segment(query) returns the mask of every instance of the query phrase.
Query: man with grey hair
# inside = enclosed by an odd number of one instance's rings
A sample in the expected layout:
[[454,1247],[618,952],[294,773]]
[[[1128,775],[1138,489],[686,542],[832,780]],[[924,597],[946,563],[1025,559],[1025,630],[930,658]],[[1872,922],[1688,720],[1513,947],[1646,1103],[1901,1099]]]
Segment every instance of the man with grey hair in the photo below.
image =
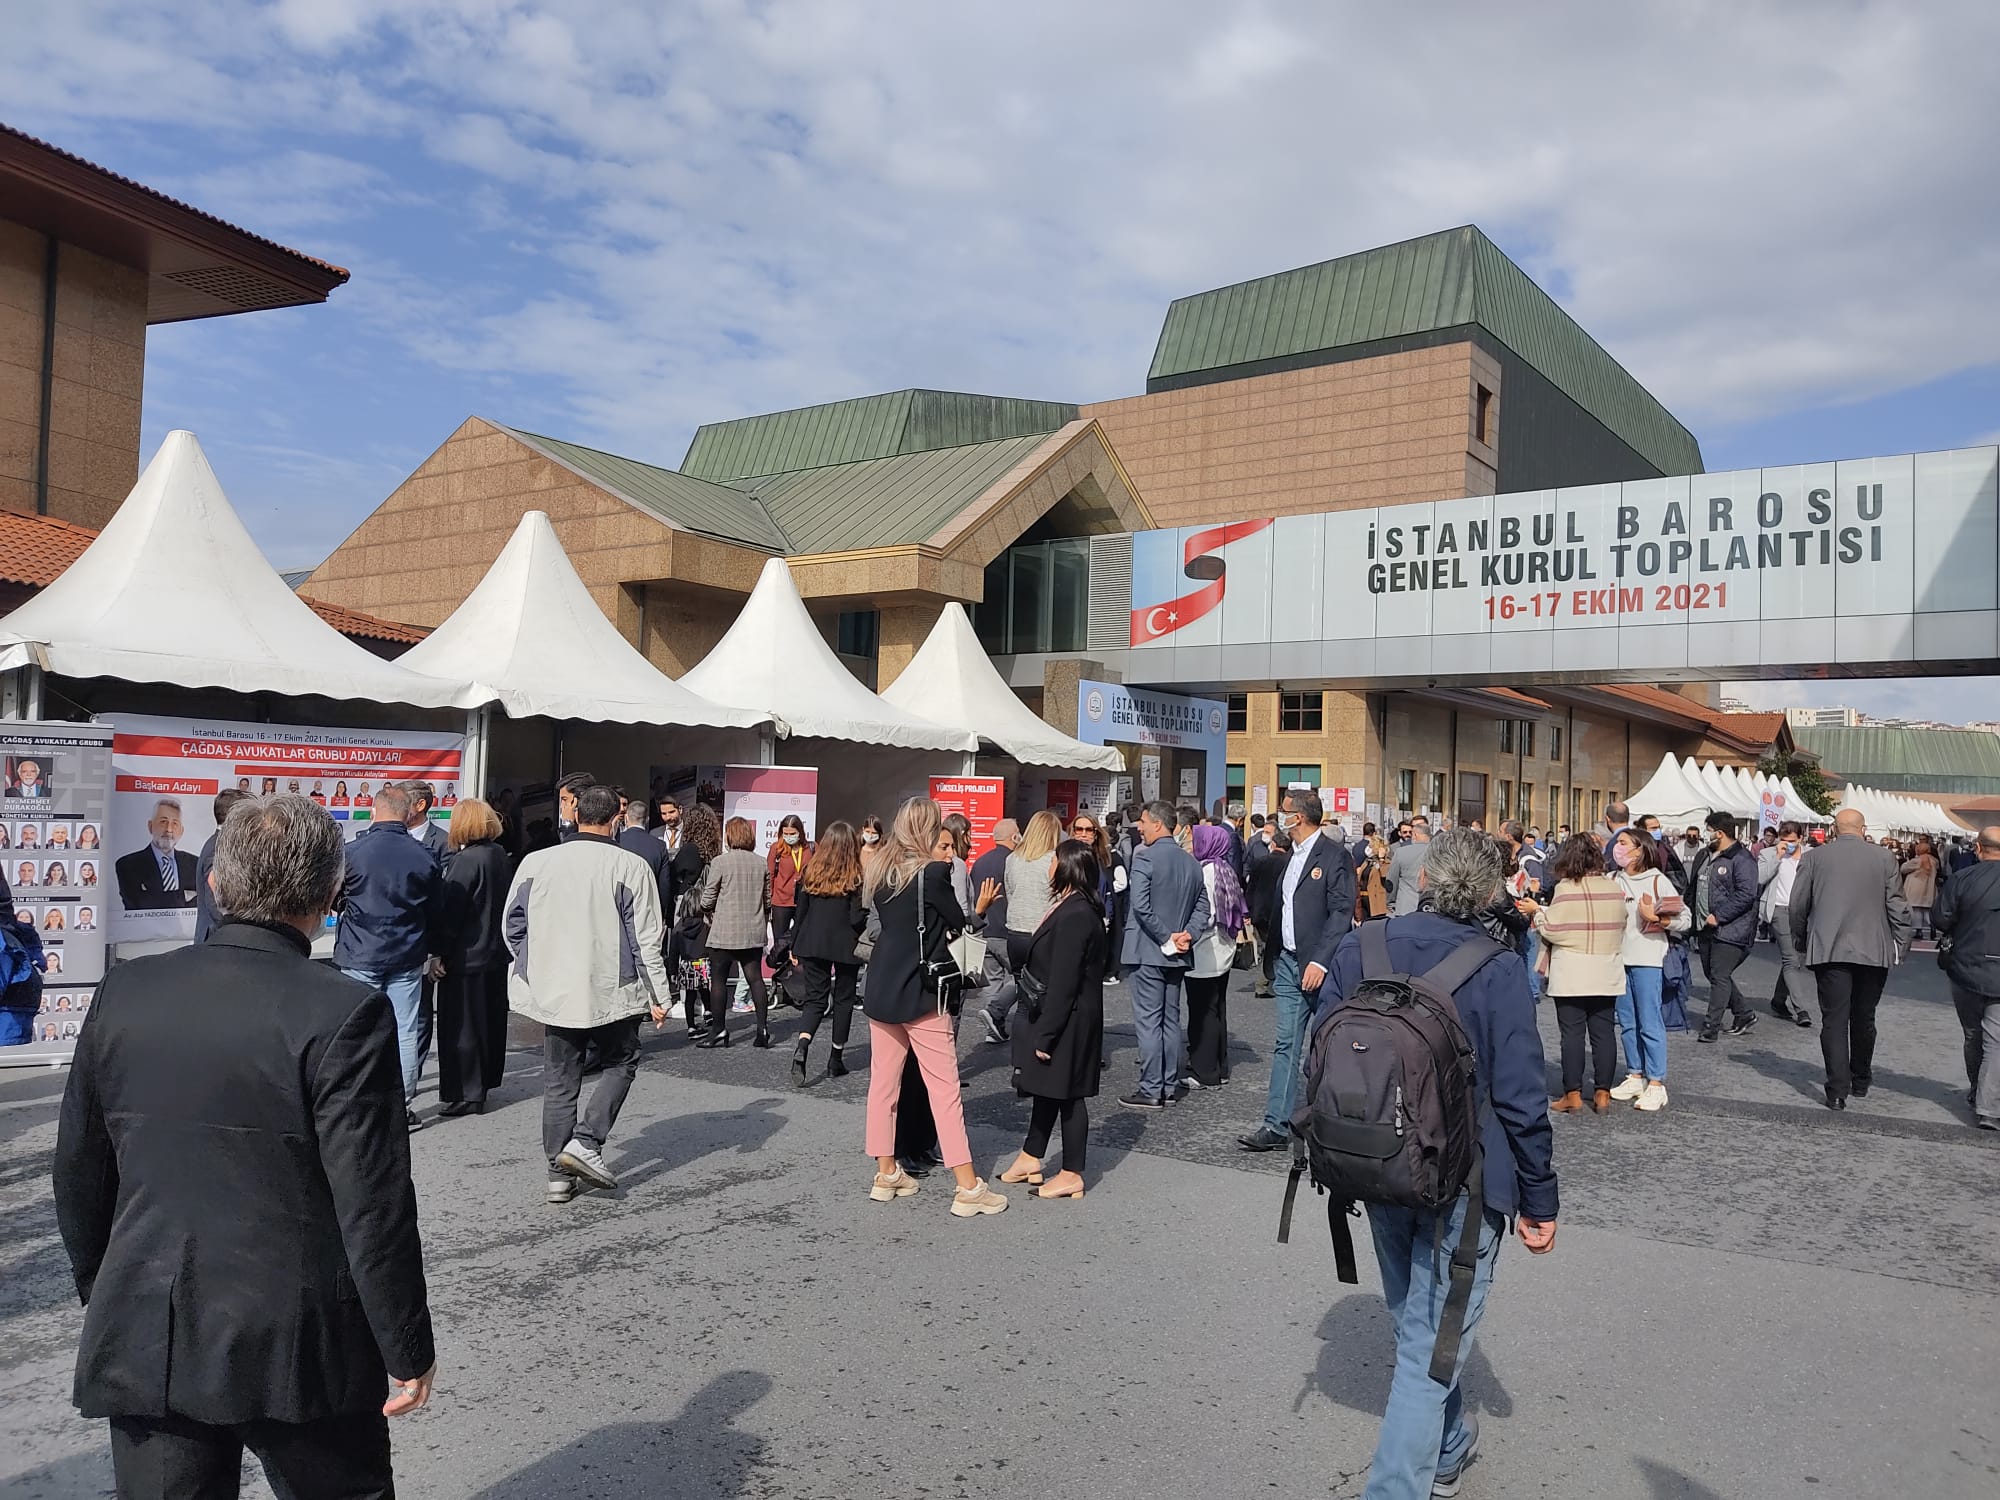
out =
[[[1442,832],[1424,848],[1422,909],[1383,923],[1390,970],[1401,975],[1425,975],[1468,942],[1492,945],[1493,953],[1454,994],[1457,1015],[1476,1052],[1482,1110],[1483,1216],[1476,1267],[1451,1386],[1439,1385],[1429,1372],[1446,1295],[1450,1256],[1437,1248],[1457,1244],[1470,1206],[1467,1192],[1444,1210],[1365,1205],[1397,1347],[1390,1391],[1364,1500],[1454,1494],[1478,1447],[1479,1425],[1465,1411],[1458,1383],[1482,1316],[1508,1218],[1530,1253],[1545,1253],[1553,1247],[1559,1203],[1544,1079],[1544,1059],[1524,963],[1518,954],[1492,943],[1478,925],[1478,916],[1497,898],[1503,886],[1500,853],[1490,837],[1468,829]],[[1333,954],[1311,1030],[1362,986],[1363,964],[1360,936],[1349,934]]]
[[127,912],[195,909],[199,887],[196,857],[177,848],[183,834],[182,803],[174,797],[159,797],[147,825],[149,846],[118,858],[113,866],[122,904]]
[[411,837],[408,826],[413,800],[405,784],[387,784],[375,796],[371,823],[348,847],[340,919],[333,954],[335,964],[351,978],[384,990],[394,1008],[410,1130],[421,1127],[412,1105],[432,1036],[432,1011],[423,987],[426,970],[436,967],[432,940],[442,893],[441,869],[422,844]]
[[396,1019],[384,994],[310,961],[310,945],[341,888],[342,836],[329,814],[304,797],[276,796],[236,806],[220,831],[213,871],[222,917],[206,943],[117,965],[100,985],[78,1041],[61,1112],[53,1181],[57,1220],[84,1311],[73,1396],[84,1417],[108,1419],[116,1491],[125,1496],[234,1494],[245,1447],[258,1454],[277,1494],[381,1496],[394,1492],[387,1419],[428,1402],[436,1364],[394,1040]]

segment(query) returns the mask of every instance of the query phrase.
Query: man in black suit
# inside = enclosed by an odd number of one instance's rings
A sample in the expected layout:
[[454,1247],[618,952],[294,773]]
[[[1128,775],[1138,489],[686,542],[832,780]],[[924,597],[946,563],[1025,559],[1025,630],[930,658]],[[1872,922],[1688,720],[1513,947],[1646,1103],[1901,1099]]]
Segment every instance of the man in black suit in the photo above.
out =
[[1266,1114],[1261,1127],[1238,1140],[1244,1150],[1260,1152],[1273,1150],[1291,1142],[1290,1120],[1297,1101],[1306,1027],[1336,946],[1352,930],[1356,891],[1354,864],[1339,833],[1322,828],[1323,804],[1315,792],[1298,787],[1284,794],[1280,826],[1292,844],[1279,875],[1272,938],[1279,951],[1272,967],[1278,1015]]
[[407,824],[412,834],[432,856],[441,871],[449,867],[451,856],[447,827],[431,819],[430,814],[435,802],[434,788],[427,781],[413,780],[402,783],[412,800]]
[[197,919],[194,939],[201,944],[218,923],[219,915],[209,880],[221,828],[226,822],[229,811],[239,802],[251,799],[248,792],[232,788],[221,791],[214,799],[213,810],[217,831],[205,842],[197,861],[196,887],[197,893]]
[[385,995],[309,960],[310,942],[341,889],[342,839],[330,815],[303,797],[280,796],[239,807],[222,829],[213,870],[224,918],[206,944],[120,964],[99,987],[76,1051],[63,1104],[53,1173],[57,1220],[85,1310],[73,1394],[83,1416],[110,1419],[112,1462],[121,1498],[234,1495],[243,1448],[258,1454],[278,1494],[313,1497],[393,1495],[387,1417],[418,1409],[429,1399],[435,1363],[392,1013]]
[[126,911],[148,911],[194,909],[199,891],[197,857],[176,848],[183,834],[182,807],[178,798],[159,798],[148,826],[149,846],[116,859],[114,870],[121,900]]

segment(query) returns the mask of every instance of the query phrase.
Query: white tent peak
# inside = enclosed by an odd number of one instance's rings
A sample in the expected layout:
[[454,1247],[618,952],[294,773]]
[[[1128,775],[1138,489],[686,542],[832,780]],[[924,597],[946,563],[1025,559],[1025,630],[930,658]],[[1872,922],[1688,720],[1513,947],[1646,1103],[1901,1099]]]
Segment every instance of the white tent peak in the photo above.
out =
[[1125,767],[1122,753],[1110,747],[1092,746],[1060,732],[1029,709],[1005,682],[984,651],[961,604],[948,602],[925,642],[881,697],[886,701],[941,724],[973,732],[1025,765],[1120,771]]
[[118,511],[79,558],[46,588],[0,622],[0,652],[10,643],[34,643],[47,669],[63,675],[410,704],[424,707],[471,706],[486,700],[464,681],[428,677],[374,656],[326,624],[272,569],[230,504],[193,432],[170,432]]
[[781,720],[792,734],[914,749],[976,751],[977,735],[940,725],[882,699],[861,684],[828,645],[807,610],[784,559],[771,558],[732,626],[706,657],[680,678],[681,686],[711,701],[751,710]]
[[769,722],[770,715],[708,702],[661,673],[620,634],[596,603],[567,556],[546,513],[527,511],[489,570],[452,615],[401,660],[412,669],[472,681],[492,694],[515,719],[536,716],[583,721],[750,728]]

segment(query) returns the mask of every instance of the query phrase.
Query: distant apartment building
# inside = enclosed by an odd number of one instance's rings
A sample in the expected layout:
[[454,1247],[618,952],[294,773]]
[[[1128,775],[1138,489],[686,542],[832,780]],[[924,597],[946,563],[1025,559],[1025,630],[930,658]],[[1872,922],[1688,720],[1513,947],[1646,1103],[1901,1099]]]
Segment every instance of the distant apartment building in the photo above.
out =
[[1793,729],[1825,727],[1856,727],[1862,723],[1863,717],[1858,710],[1850,707],[1787,707],[1785,713],[1787,722]]

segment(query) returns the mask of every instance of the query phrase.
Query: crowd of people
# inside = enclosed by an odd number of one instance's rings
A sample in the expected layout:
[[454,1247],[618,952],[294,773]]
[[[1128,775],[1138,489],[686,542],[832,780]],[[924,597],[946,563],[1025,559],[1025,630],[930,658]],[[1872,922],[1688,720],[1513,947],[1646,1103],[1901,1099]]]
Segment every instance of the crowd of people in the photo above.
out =
[[[76,1394],[84,1414],[110,1418],[121,1493],[197,1494],[250,1446],[281,1485],[332,1464],[362,1493],[388,1493],[387,1417],[425,1404],[435,1369],[407,1146],[428,1049],[438,1049],[440,1118],[480,1112],[503,1077],[509,1010],[543,1026],[542,1148],[551,1205],[618,1184],[604,1151],[637,1074],[644,1021],[662,1030],[676,1011],[695,1045],[729,1047],[738,983],[754,1016],[753,1047],[774,1047],[773,1009],[797,1007],[789,1078],[803,1089],[824,1027],[828,1078],[849,1073],[855,1009],[867,1026],[869,1199],[912,1198],[941,1167],[955,1218],[1004,1213],[1006,1186],[1072,1200],[1088,1191],[1089,1108],[1105,1072],[1105,987],[1126,985],[1139,1061],[1122,1107],[1157,1112],[1231,1081],[1227,987],[1240,968],[1277,1001],[1263,1120],[1240,1144],[1251,1153],[1325,1145],[1316,1111],[1367,1112],[1316,1038],[1392,986],[1439,974],[1483,1100],[1472,1167],[1437,1200],[1362,1195],[1399,1350],[1368,1495],[1453,1495],[1479,1441],[1456,1389],[1509,1227],[1533,1254],[1553,1248],[1558,1208],[1550,1114],[1667,1107],[1667,1031],[1685,1025],[1691,950],[1710,981],[1702,1043],[1757,1024],[1735,974],[1764,923],[1782,953],[1776,1014],[1821,1031],[1830,1109],[1869,1094],[1882,984],[1920,931],[1934,932],[1961,1020],[1976,1123],[2000,1127],[2000,828],[1946,860],[1925,841],[1892,851],[1844,812],[1823,845],[1788,822],[1749,842],[1726,812],[1679,837],[1614,801],[1601,828],[1549,838],[1521,825],[1434,830],[1423,816],[1349,840],[1311,789],[1288,790],[1276,817],[1241,820],[1167,803],[1000,822],[976,859],[966,819],[914,797],[884,821],[781,822],[765,854],[751,822],[575,777],[561,785],[556,838],[525,848],[499,806],[464,798],[439,830],[424,783],[382,785],[370,827],[343,851],[335,822],[309,798],[224,791],[199,869],[202,943],[114,968],[84,1024],[63,1107],[56,1171],[57,1212],[87,1311]],[[1025,1104],[1021,1147],[989,1184],[976,1170],[962,1103],[957,1029],[969,1001],[987,1043],[1011,1048],[1011,1082]],[[326,1358],[266,1368],[237,1345],[304,1328]],[[1534,1008],[1547,995],[1560,1033],[1561,1088],[1549,1098]],[[333,973],[307,956],[329,913],[338,913]],[[210,1262],[286,1273],[188,1275]],[[244,1213],[243,1190],[297,1213]]]

